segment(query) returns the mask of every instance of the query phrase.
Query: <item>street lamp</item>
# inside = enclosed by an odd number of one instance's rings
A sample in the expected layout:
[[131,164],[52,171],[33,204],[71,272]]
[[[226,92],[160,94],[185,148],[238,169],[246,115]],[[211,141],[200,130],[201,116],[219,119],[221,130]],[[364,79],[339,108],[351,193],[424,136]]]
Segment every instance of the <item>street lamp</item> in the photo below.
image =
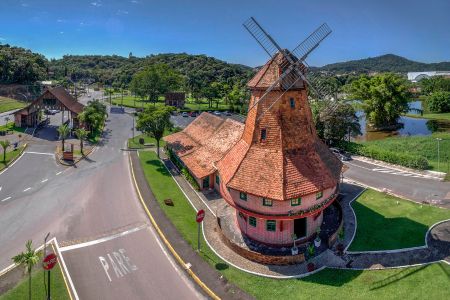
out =
[[438,172],[440,169],[440,141],[442,141],[442,138],[436,138],[438,147],[437,149],[438,149]]

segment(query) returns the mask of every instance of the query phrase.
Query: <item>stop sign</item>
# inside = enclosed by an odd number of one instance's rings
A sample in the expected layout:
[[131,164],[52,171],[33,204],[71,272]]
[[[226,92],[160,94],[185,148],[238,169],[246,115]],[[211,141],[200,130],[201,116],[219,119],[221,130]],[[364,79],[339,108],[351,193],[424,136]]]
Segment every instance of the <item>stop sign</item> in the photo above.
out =
[[50,270],[56,265],[57,261],[57,256],[53,253],[51,253],[45,257],[43,261],[43,268],[46,270]]
[[201,223],[203,220],[205,216],[205,211],[202,209],[198,211],[196,217],[196,221],[197,223]]

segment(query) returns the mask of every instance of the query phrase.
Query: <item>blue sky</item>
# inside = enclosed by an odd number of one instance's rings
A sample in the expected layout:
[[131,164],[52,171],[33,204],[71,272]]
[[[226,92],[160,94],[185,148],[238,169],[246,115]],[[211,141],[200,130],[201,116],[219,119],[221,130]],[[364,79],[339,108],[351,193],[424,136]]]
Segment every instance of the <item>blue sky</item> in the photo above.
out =
[[254,66],[263,64],[268,57],[241,25],[249,16],[254,16],[271,35],[285,48],[292,48],[323,22],[327,22],[334,31],[308,59],[310,65],[318,65],[391,53],[401,55],[410,59],[427,62],[450,61],[450,0],[409,1],[387,0],[371,1],[341,0],[309,0],[258,0],[229,0],[223,1],[183,0],[81,0],[77,1],[35,0],[0,0],[0,42],[29,48],[50,58],[58,58],[65,54],[115,54],[127,56],[130,51],[137,56],[169,52],[178,53],[204,54],[231,62]]

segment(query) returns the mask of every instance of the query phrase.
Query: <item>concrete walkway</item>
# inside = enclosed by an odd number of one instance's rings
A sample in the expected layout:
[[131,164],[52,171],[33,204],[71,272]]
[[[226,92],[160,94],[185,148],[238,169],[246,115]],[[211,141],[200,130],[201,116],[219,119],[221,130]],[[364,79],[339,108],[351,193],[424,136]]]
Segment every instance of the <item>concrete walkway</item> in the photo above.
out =
[[[401,267],[434,262],[442,260],[450,263],[450,219],[432,228],[427,235],[427,246],[400,250],[396,252],[388,251],[377,253],[364,252],[358,253],[345,252],[343,256],[338,256],[332,249],[326,251],[307,262],[314,262],[317,270],[327,267],[357,269],[381,269],[395,267]],[[237,254],[222,242],[217,232],[218,228],[216,219],[217,209],[222,205],[227,205],[223,199],[209,199],[202,193],[195,191],[170,160],[163,156],[163,162],[185,194],[196,209],[204,209],[207,213],[203,224],[204,236],[212,250],[220,257],[231,265],[244,271],[262,276],[278,278],[303,277],[309,275],[306,269],[306,263],[284,266],[265,265],[253,262]],[[350,204],[364,190],[360,186],[344,183],[341,188],[342,196],[341,204],[343,208],[345,232],[344,245],[347,249],[356,233],[356,218]]]

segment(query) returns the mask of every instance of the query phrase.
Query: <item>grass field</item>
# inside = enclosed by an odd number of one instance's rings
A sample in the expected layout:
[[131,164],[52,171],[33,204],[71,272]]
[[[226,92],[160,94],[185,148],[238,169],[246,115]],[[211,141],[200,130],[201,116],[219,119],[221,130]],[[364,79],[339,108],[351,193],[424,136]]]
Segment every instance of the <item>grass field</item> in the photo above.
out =
[[[291,279],[279,280],[255,276],[241,271],[230,266],[219,258],[208,247],[203,246],[200,254],[210,265],[218,270],[231,282],[238,286],[251,295],[258,299],[340,299],[344,297],[348,299],[449,299],[450,291],[446,288],[449,284],[450,266],[441,263],[420,267],[375,271],[355,271],[326,269],[320,272],[302,279]],[[162,209],[184,238],[191,246],[195,247],[197,239],[196,229],[197,225],[194,218],[195,212],[168,172],[152,151],[139,151],[140,159],[147,180]],[[167,198],[174,200],[175,206],[166,206],[162,201]],[[205,240],[201,241],[205,246]]]
[[25,107],[27,104],[27,103],[13,99],[9,98],[1,97],[0,95],[0,113],[8,111]]
[[24,133],[26,128],[16,127],[14,123],[12,122],[9,123],[1,126],[0,127],[0,131],[15,131],[19,133]]
[[415,118],[422,118],[434,120],[445,120],[450,121],[450,113],[424,113],[423,115],[415,114],[407,114],[407,116]]
[[[51,298],[57,300],[69,300],[70,298],[66,288],[62,274],[58,265],[52,270],[51,279]],[[0,300],[21,300],[28,299],[28,277],[26,277],[14,288],[3,295],[0,296]],[[44,271],[40,268],[33,272],[32,279],[32,299],[41,300],[46,299],[45,292],[43,284]]]
[[441,220],[450,219],[450,210],[442,209],[436,207],[414,203],[410,201],[404,200],[372,190],[366,190],[352,205],[357,216],[357,222],[358,226],[355,238],[349,248],[350,251],[386,250],[413,247],[424,245],[425,234],[431,225]]
[[[159,107],[164,105],[164,99],[161,97],[157,103],[150,102],[146,100],[142,100],[133,96],[124,96],[123,101],[120,97],[112,100],[113,104],[118,105],[122,105],[127,107],[142,108],[153,106]],[[214,102],[213,105],[210,109],[207,102],[203,101],[202,103],[198,104],[191,102],[186,102],[185,109],[190,110],[215,110],[217,109],[222,110],[226,110],[230,107],[220,102],[218,108]]]
[[[130,148],[134,148],[143,149],[144,147],[144,145],[139,144],[139,140],[140,138],[144,138],[144,143],[147,144],[154,144],[156,147],[156,141],[154,138],[150,137],[145,134],[141,134],[134,137],[134,139],[132,138],[128,139],[128,147]],[[165,146],[165,142],[162,138],[160,141],[160,146],[161,148]],[[164,136],[168,135],[172,133],[172,131],[166,130],[165,129]]]
[[23,146],[18,148],[17,150],[13,150],[13,146],[10,146],[7,150],[6,155],[6,159],[7,160],[3,161],[3,148],[0,148],[0,171],[7,167],[7,165],[21,154],[23,149]]
[[382,149],[395,152],[401,151],[402,153],[414,155],[420,155],[426,157],[428,160],[432,170],[438,170],[438,143],[436,139],[439,138],[443,140],[440,143],[440,164],[439,171],[445,172],[449,173],[449,164],[446,162],[450,162],[450,133],[434,133],[430,136],[419,136],[399,137],[395,137],[372,141],[363,142],[363,144],[376,146]]

